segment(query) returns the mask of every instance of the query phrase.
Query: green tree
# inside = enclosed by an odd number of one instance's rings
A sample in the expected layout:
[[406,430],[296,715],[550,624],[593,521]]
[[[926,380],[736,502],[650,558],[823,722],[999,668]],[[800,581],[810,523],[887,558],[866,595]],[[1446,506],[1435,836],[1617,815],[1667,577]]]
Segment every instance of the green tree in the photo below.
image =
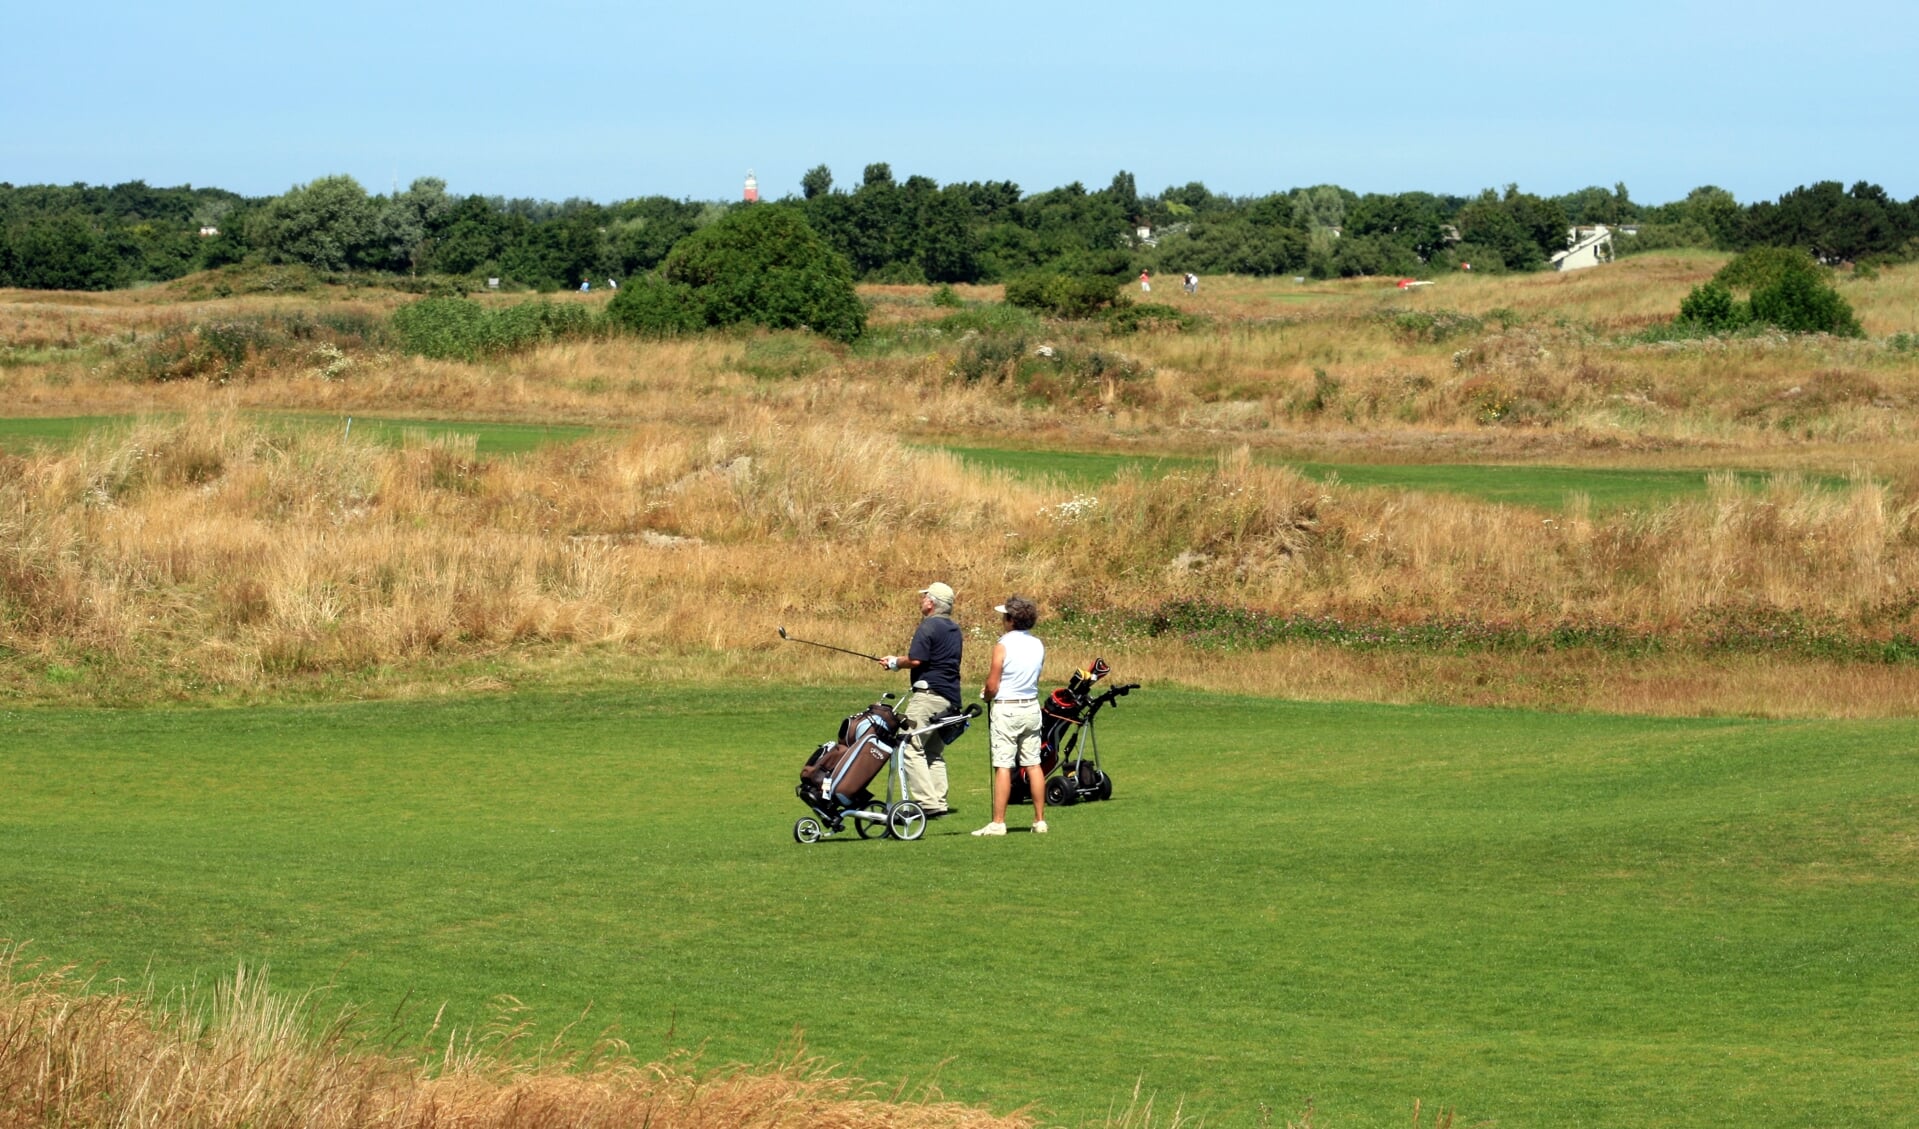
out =
[[972,210],[966,194],[950,187],[919,201],[916,228],[919,265],[928,281],[937,283],[974,282],[979,280],[981,271],[978,239],[975,233]]
[[483,196],[471,195],[457,202],[430,250],[430,269],[453,274],[470,274],[495,261],[506,244],[516,238],[526,221],[497,212]]
[[429,239],[440,232],[452,218],[458,202],[446,194],[446,182],[440,178],[424,177],[413,181],[406,192],[379,200],[376,205],[374,241],[379,247],[386,269],[408,271],[417,274],[427,256]]
[[1135,178],[1132,173],[1123,170],[1115,174],[1106,193],[1129,222],[1142,215],[1142,207],[1137,191]]
[[1428,260],[1445,245],[1445,236],[1437,197],[1416,192],[1390,195],[1369,193],[1347,208],[1343,237],[1369,236],[1407,248],[1419,260]]
[[803,199],[811,200],[831,192],[833,180],[831,171],[827,165],[820,164],[803,175],[801,182]]
[[1568,225],[1564,210],[1556,203],[1519,191],[1516,185],[1508,185],[1503,197],[1489,189],[1459,211],[1457,224],[1462,240],[1497,252],[1505,267],[1514,270],[1537,270],[1547,265],[1551,255],[1567,246]]
[[1295,223],[1308,232],[1323,229],[1339,228],[1343,225],[1348,204],[1357,202],[1357,197],[1349,191],[1334,185],[1321,185],[1293,191]]
[[1552,199],[1564,210],[1568,222],[1575,224],[1601,224],[1616,225],[1632,222],[1641,218],[1639,206],[1631,201],[1625,184],[1621,181],[1610,191],[1600,186],[1592,186]]
[[376,245],[376,206],[357,181],[348,175],[321,178],[289,190],[253,214],[249,232],[250,242],[266,251],[273,261],[301,263],[325,270],[341,270],[362,264],[367,252]]
[[71,290],[107,290],[124,281],[124,265],[112,246],[89,217],[74,211],[38,219],[11,233],[10,284],[21,288]]
[[703,205],[690,201],[676,201],[661,195],[620,202],[608,208],[609,223],[606,237],[611,258],[609,269],[617,278],[630,278],[656,267],[679,241],[697,229],[705,210]]

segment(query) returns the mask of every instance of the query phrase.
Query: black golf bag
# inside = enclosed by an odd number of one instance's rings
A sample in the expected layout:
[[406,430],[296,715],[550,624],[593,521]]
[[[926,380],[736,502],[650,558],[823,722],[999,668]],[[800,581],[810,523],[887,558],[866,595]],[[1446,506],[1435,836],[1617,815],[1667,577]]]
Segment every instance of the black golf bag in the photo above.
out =
[[[1111,798],[1112,782],[1100,767],[1096,742],[1091,736],[1093,718],[1101,707],[1137,689],[1139,684],[1126,684],[1095,695],[1095,686],[1111,672],[1108,664],[1098,656],[1086,667],[1076,671],[1066,686],[1055,690],[1042,705],[1041,762],[1042,775],[1047,776],[1047,801],[1065,806],[1084,800],[1103,800]],[[1015,773],[1010,802],[1030,802],[1030,792],[1021,774]]]

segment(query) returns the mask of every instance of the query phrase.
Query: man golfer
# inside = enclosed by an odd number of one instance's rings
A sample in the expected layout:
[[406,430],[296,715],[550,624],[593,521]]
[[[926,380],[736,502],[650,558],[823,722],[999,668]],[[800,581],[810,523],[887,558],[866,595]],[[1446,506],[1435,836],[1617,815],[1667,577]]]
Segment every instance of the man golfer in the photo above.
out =
[[1007,629],[994,646],[982,696],[993,702],[990,721],[991,762],[993,769],[993,809],[991,822],[971,834],[983,837],[1002,836],[1007,833],[1005,818],[1010,798],[1012,774],[1016,769],[1025,774],[1034,807],[1033,833],[1046,834],[1044,770],[1040,767],[1042,714],[1037,692],[1045,654],[1044,644],[1029,632],[1037,620],[1037,607],[1031,600],[1015,595],[996,607]]
[[905,656],[887,655],[878,660],[888,670],[906,670],[913,690],[898,715],[911,728],[901,754],[908,793],[931,820],[950,814],[947,767],[942,754],[947,743],[943,730],[926,733],[918,732],[919,727],[956,709],[960,698],[960,667],[964,641],[962,631],[951,617],[955,593],[947,583],[933,582],[919,593],[922,618]]

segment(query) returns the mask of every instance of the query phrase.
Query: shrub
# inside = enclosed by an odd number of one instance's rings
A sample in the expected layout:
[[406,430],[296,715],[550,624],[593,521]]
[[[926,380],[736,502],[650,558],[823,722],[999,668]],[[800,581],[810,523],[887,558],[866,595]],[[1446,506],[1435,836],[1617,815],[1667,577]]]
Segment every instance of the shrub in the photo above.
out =
[[1725,284],[1712,280],[1694,288],[1682,302],[1678,319],[1713,333],[1731,332],[1745,325],[1750,319],[1749,309],[1735,298],[1732,292]]
[[471,359],[480,355],[488,312],[479,304],[462,299],[446,298],[427,298],[396,310],[392,316],[393,327],[406,350],[430,357]]
[[491,310],[475,302],[460,298],[427,298],[394,311],[392,324],[403,348],[421,355],[445,359],[477,360],[481,357],[525,348],[541,342],[588,335],[593,331],[593,316],[582,307],[557,305],[542,301]]
[[285,340],[284,335],[271,332],[263,321],[243,321],[207,322],[165,329],[153,338],[121,368],[127,376],[155,382],[209,378],[224,381],[237,375],[253,355]]
[[1753,248],[1737,256],[1717,273],[1712,280],[1732,289],[1754,291],[1772,286],[1788,275],[1797,273],[1818,279],[1824,271],[1807,252],[1796,248],[1773,246],[1763,246]]
[[327,379],[336,379],[353,367],[349,355],[389,343],[384,323],[359,311],[329,311],[313,317],[301,313],[212,320],[168,326],[153,334],[115,347],[114,371],[124,378],[156,382],[207,379],[223,382],[259,374],[313,368]]
[[933,292],[930,299],[931,304],[936,307],[947,308],[963,308],[964,302],[950,284],[941,283]]
[[690,295],[661,290],[630,301],[624,289],[616,302],[641,304],[631,313],[622,312],[614,319],[621,324],[672,326],[690,309],[697,312],[699,324],[713,327],[750,323],[773,329],[808,329],[835,340],[851,343],[865,330],[865,310],[855,291],[852,270],[846,259],[821,240],[796,209],[772,205],[739,207],[678,243],[660,266],[661,283],[688,288]]
[[1787,273],[1769,286],[1754,291],[1751,301],[1752,318],[1791,332],[1804,333],[1827,333],[1839,336],[1863,337],[1863,332],[1848,302],[1833,288],[1811,274],[1794,271]]
[[1063,318],[1087,318],[1103,310],[1123,304],[1126,300],[1119,294],[1119,283],[1109,276],[1100,274],[1050,272],[1041,271],[1023,275],[1008,281],[1005,287],[1006,301],[1012,305],[1039,311]]
[[1009,378],[1028,352],[1028,339],[1022,335],[1007,336],[985,335],[968,339],[963,343],[950,374],[970,384],[986,380],[997,382]]
[[1485,327],[1479,318],[1459,311],[1438,309],[1437,310],[1381,311],[1377,316],[1397,334],[1409,343],[1440,343],[1454,337],[1480,333]]
[[1109,332],[1120,334],[1128,334],[1146,331],[1184,331],[1202,323],[1203,319],[1168,305],[1153,303],[1128,303],[1107,309],[1103,314]]
[[645,338],[662,338],[697,332],[706,326],[706,319],[697,295],[692,287],[648,274],[633,280],[619,291],[606,307],[606,315],[611,323]]

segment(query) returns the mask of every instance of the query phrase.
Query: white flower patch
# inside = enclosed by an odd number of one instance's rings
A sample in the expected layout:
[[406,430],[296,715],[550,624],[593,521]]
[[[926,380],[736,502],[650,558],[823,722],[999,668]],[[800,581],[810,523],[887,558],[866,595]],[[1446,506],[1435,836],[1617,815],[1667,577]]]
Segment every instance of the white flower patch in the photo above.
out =
[[1097,497],[1086,495],[1077,495],[1072,499],[1050,507],[1042,507],[1038,512],[1044,516],[1051,516],[1054,520],[1064,524],[1074,522],[1098,506]]

